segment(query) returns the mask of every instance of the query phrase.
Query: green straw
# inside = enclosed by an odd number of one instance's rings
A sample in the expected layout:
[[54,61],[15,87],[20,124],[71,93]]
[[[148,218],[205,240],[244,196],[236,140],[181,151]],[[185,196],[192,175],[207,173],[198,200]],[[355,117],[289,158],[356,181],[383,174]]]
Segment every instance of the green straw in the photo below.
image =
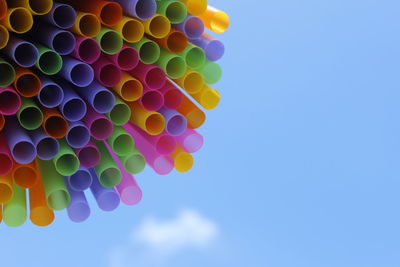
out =
[[63,140],[59,140],[60,145],[60,149],[58,153],[53,159],[56,171],[61,175],[64,176],[70,176],[76,173],[76,172],[79,168],[80,164],[78,157],[76,156],[74,152],[64,139]]
[[169,20],[172,24],[177,24],[182,22],[187,16],[187,8],[186,6],[183,2],[171,0],[169,1],[157,1],[157,13],[160,14],[165,15]]
[[217,63],[210,61],[207,60],[203,66],[202,66],[198,69],[200,73],[204,76],[205,80],[205,82],[209,84],[213,84],[219,81],[222,75],[222,70],[220,66]]
[[133,47],[137,50],[139,51],[140,60],[145,64],[151,64],[156,63],[160,56],[160,48],[158,44],[153,41],[143,37],[139,42],[133,43],[129,43],[129,45]]
[[13,227],[16,227],[21,225],[26,221],[27,215],[26,191],[26,190],[18,186],[14,183],[13,188],[13,197],[8,203],[4,204],[3,213],[3,219],[6,225]]
[[39,167],[46,197],[47,203],[50,208],[56,210],[60,210],[64,209],[69,205],[70,199],[70,195],[68,191],[63,177],[59,174],[55,168],[53,161],[48,161],[38,160]]
[[142,172],[146,165],[146,162],[144,157],[135,147],[135,150],[130,154],[126,156],[119,157],[120,160],[123,165],[129,174],[136,174]]
[[116,154],[119,156],[125,156],[131,154],[134,150],[135,148],[134,141],[131,135],[126,132],[123,128],[119,126],[115,126],[112,135],[107,139],[108,143]]
[[116,95],[115,100],[115,104],[113,108],[110,112],[106,114],[110,119],[114,125],[119,126],[126,124],[129,120],[131,116],[131,110],[129,106],[118,97]]
[[106,28],[102,28],[99,33],[96,37],[97,42],[99,43],[101,49],[104,53],[112,55],[118,53],[121,49],[123,45],[123,40],[121,35],[117,32]]
[[186,63],[188,67],[195,70],[204,65],[206,60],[206,57],[204,51],[200,47],[194,46],[189,44],[185,49],[185,50],[178,54],[183,58],[184,58]]
[[36,45],[37,49],[38,47],[39,54],[39,58],[36,63],[36,67],[43,73],[47,75],[52,75],[56,74],[61,70],[63,63],[61,56],[56,52],[44,46],[37,44]]
[[22,127],[27,130],[34,130],[40,127],[43,121],[43,114],[41,110],[32,99],[26,98],[22,98],[22,103],[21,107],[17,113],[17,117]]
[[6,87],[12,84],[15,79],[16,74],[14,69],[12,65],[0,57],[0,87]]
[[173,79],[177,79],[181,77],[185,74],[187,66],[185,60],[181,57],[172,53],[168,52],[163,49],[162,48],[160,55],[160,57],[156,64],[162,68],[167,75],[169,77]]
[[122,175],[118,167],[112,158],[104,143],[102,142],[96,141],[96,144],[99,150],[101,155],[101,159],[99,163],[95,168],[96,174],[98,175],[100,184],[104,187],[107,188],[111,188],[119,184],[122,178]]

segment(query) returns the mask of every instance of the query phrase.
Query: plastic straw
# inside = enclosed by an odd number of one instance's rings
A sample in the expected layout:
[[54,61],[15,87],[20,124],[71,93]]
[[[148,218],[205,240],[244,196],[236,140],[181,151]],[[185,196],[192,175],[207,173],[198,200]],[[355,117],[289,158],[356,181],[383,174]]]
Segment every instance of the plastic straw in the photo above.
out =
[[188,8],[188,12],[196,16],[201,14],[205,12],[207,8],[207,5],[208,1],[206,0],[179,0],[182,2],[186,4]]
[[179,89],[170,82],[168,80],[167,83],[160,90],[160,91],[163,95],[164,99],[164,107],[171,109],[177,109],[181,104],[184,96],[180,89]]
[[29,134],[33,143],[35,146],[37,151],[37,155],[39,159],[45,160],[49,160],[54,158],[55,156],[59,151],[59,145],[58,140],[45,134],[45,132],[41,128],[34,131],[30,131]]
[[80,87],[85,87],[91,84],[94,79],[94,72],[91,66],[87,64],[70,57],[65,56],[64,55],[63,60],[64,63],[60,72],[60,76],[70,82],[74,85]]
[[7,9],[8,9],[6,0],[0,0],[0,20],[4,18],[7,14]]
[[73,32],[86,37],[94,37],[98,35],[101,29],[101,25],[100,21],[96,15],[90,13],[78,12],[77,13],[77,14],[75,22],[72,28],[71,29]]
[[151,18],[155,14],[157,7],[156,1],[154,0],[114,0],[114,1],[119,3],[122,7],[125,13],[131,16],[136,17],[142,20],[147,20]]
[[110,112],[114,106],[115,102],[115,97],[113,93],[103,86],[96,82],[92,82],[88,87],[84,88],[80,88],[80,90],[78,90],[79,94],[83,96],[83,97],[91,106],[96,112],[101,113],[101,114]]
[[101,23],[107,26],[110,26],[118,24],[122,17],[122,9],[120,5],[114,2],[101,0],[91,0],[79,1],[67,0],[67,2],[72,5],[79,10],[84,12],[91,13],[95,15],[100,19]]
[[142,23],[138,20],[134,18],[123,16],[123,17],[117,25],[109,27],[112,29],[118,32],[126,42],[134,43],[139,41],[143,38],[144,32],[144,28]]
[[[7,44],[9,40],[9,32],[5,26],[1,25],[0,26],[0,49],[3,49]],[[1,9],[0,11],[1,13]]]
[[45,21],[59,28],[63,29],[67,29],[71,28],[74,24],[76,19],[76,11],[70,5],[59,3],[54,3],[49,13],[42,17]]
[[137,174],[143,171],[146,165],[146,161],[144,157],[140,151],[136,149],[129,154],[125,156],[120,156],[119,158],[121,161],[125,169],[131,174]]
[[22,105],[20,109],[17,113],[16,115],[19,122],[22,127],[27,130],[34,130],[40,127],[43,121],[43,114],[41,110],[32,99],[24,98],[22,100]]
[[194,94],[199,92],[203,87],[204,83],[204,79],[202,75],[196,71],[192,70],[187,70],[185,74],[181,77],[178,79],[174,79],[175,82],[180,86],[187,92],[190,94]]
[[190,99],[185,96],[179,108],[177,108],[177,111],[186,117],[188,125],[188,128],[195,129],[199,128],[200,126],[204,124],[206,117],[205,113],[194,104]]
[[86,115],[82,121],[88,128],[92,137],[97,140],[105,140],[111,136],[113,129],[113,125],[111,121],[106,117],[102,114],[95,112],[92,108],[88,108],[88,111]]
[[129,106],[118,97],[116,97],[116,99],[115,104],[113,108],[107,115],[115,126],[120,126],[128,122],[130,118],[131,114],[131,110]]
[[145,110],[141,104],[137,103],[133,103],[128,105],[136,112],[132,112],[131,117],[131,121],[137,125],[139,127],[151,135],[157,135],[159,134],[164,130],[165,126],[165,120],[163,116],[159,113],[158,112]]
[[14,36],[10,36],[7,46],[3,50],[5,54],[6,54],[17,64],[22,67],[28,68],[34,66],[39,57],[39,53],[36,47],[31,43],[23,40]]
[[44,131],[48,136],[59,139],[59,138],[63,138],[67,133],[68,129],[68,124],[64,117],[59,114],[55,109],[52,109],[42,108],[43,115],[44,117],[42,126]]
[[160,54],[160,49],[159,45],[155,42],[147,38],[143,37],[141,40],[135,43],[131,43],[128,45],[130,45],[136,49],[139,53],[140,59],[142,63],[147,64],[152,64],[156,62],[159,58]]
[[165,0],[163,1],[159,1],[157,5],[157,13],[161,14],[166,16],[171,23],[174,24],[180,23],[186,18],[187,14],[187,8],[185,4],[181,2],[172,0]]
[[162,88],[166,82],[166,78],[165,74],[161,68],[157,66],[153,65],[146,65],[142,63],[139,63],[137,67],[128,73],[135,77],[139,79],[144,86],[144,87],[148,89],[152,89],[156,90]]
[[194,161],[193,156],[185,151],[178,145],[174,152],[170,154],[172,155],[171,156],[174,160],[174,168],[179,172],[184,173],[182,172],[187,172],[193,167]]
[[186,35],[179,31],[172,29],[171,30],[164,38],[159,39],[153,38],[154,42],[155,41],[162,47],[170,52],[175,53],[179,53],[183,51],[186,47],[188,44],[188,40],[186,36]]
[[12,199],[3,206],[3,220],[5,224],[12,227],[16,227],[22,225],[26,221],[27,215],[26,191],[26,190],[14,184],[13,187],[13,191],[14,191]]
[[70,194],[71,200],[67,208],[67,214],[71,221],[79,223],[84,221],[89,218],[91,212],[90,209],[89,205],[84,192],[82,191],[76,191],[67,184],[67,187]]
[[73,150],[68,145],[65,140],[60,140],[60,149],[56,156],[53,159],[56,171],[61,175],[64,176],[70,176],[74,174],[78,169],[80,165],[80,163],[78,158],[75,154]]
[[218,91],[205,84],[204,84],[203,88],[198,93],[194,94],[191,95],[202,107],[208,110],[211,110],[217,107],[220,101],[221,96],[220,95]]
[[174,137],[165,132],[165,131],[158,135],[153,136],[148,134],[144,131],[141,129],[137,127],[135,127],[135,131],[139,134],[144,138],[153,146],[157,153],[161,154],[162,155],[168,155],[172,153],[175,149],[177,145],[177,142]]
[[14,182],[19,186],[23,188],[31,188],[35,186],[37,182],[41,179],[38,171],[35,166],[35,162],[31,162],[33,163],[21,165],[23,164],[16,164],[16,165],[13,170],[12,175]]
[[175,110],[164,108],[162,108],[158,111],[164,116],[166,125],[165,127],[165,131],[172,136],[178,136],[180,135],[186,130],[187,126],[187,121],[185,117]]
[[208,34],[204,33],[200,38],[196,39],[190,39],[190,42],[203,49],[206,55],[207,59],[211,61],[216,61],[223,57],[225,51],[225,47],[223,43],[219,40],[214,38]]
[[121,79],[118,84],[113,87],[112,89],[124,100],[128,102],[132,102],[138,100],[143,94],[143,86],[141,82],[137,79],[133,77],[125,72],[121,72]]
[[113,133],[107,140],[108,143],[114,152],[119,156],[124,156],[128,155],[133,152],[135,148],[134,141],[131,135],[130,135],[121,127],[114,127],[114,129]]
[[[9,148],[6,140],[3,134],[4,133],[0,133],[0,163],[1,161],[0,168],[0,176],[2,176],[7,174],[13,169],[14,163],[13,165],[13,160],[11,152]],[[0,191],[1,193],[1,189]],[[1,195],[0,197],[1,199]]]
[[[101,154],[101,158],[99,164],[94,168],[99,181],[102,186],[107,188],[111,188],[117,185],[121,181],[122,177],[121,172],[113,160],[106,147],[104,143],[100,141],[97,141],[96,144]],[[92,175],[93,179],[95,177]]]
[[66,55],[72,53],[76,45],[75,35],[69,31],[63,30],[51,25],[42,23],[40,24],[36,24],[32,32],[32,36],[33,34],[36,41],[37,40],[60,55]]
[[64,94],[63,90],[60,85],[49,79],[48,78],[41,75],[39,77],[41,81],[41,85],[42,85],[38,95],[37,96],[37,100],[38,98],[40,104],[47,108],[53,108],[59,106],[62,102],[64,98]]
[[0,203],[5,203],[9,202],[12,198],[14,193],[13,186],[13,182],[11,173],[10,173],[0,176]]
[[60,105],[59,108],[64,117],[69,121],[73,122],[81,120],[86,114],[87,110],[87,106],[85,102],[75,91],[68,83],[62,81],[58,81],[58,82],[62,88],[64,96]]
[[189,153],[194,153],[201,149],[202,145],[203,147],[204,140],[203,136],[199,134],[199,133],[192,129],[187,129],[183,134],[175,137],[177,141],[182,148],[184,150]]
[[203,13],[199,16],[204,22],[206,27],[212,31],[216,33],[222,33],[224,32],[228,29],[229,25],[229,16],[224,12],[218,9],[211,6],[207,6],[207,8],[204,13]]
[[168,52],[165,50],[161,50],[160,57],[156,64],[161,67],[168,76],[169,78],[173,79],[177,79],[181,77],[185,74],[187,67],[185,60],[181,57],[175,54]]
[[204,24],[202,20],[197,17],[191,16],[193,15],[188,15],[181,23],[177,24],[173,24],[173,27],[178,30],[182,32],[190,39],[196,39],[200,37],[203,34],[204,30]]
[[38,76],[29,70],[20,67],[16,67],[15,69],[16,73],[16,77],[13,84],[17,92],[22,96],[27,97],[31,97],[36,96],[39,92],[41,88],[41,82]]
[[211,61],[206,61],[206,63],[198,69],[200,73],[204,76],[205,82],[211,84],[217,83],[220,79],[222,75],[222,70],[220,66],[216,63]]
[[83,62],[89,64],[91,64],[98,60],[101,54],[101,51],[99,45],[96,40],[88,37],[76,36],[76,45],[73,54],[74,57]]
[[[13,115],[18,111],[21,106],[21,99],[17,92],[11,88],[0,88],[0,113],[4,115]],[[1,68],[1,62],[0,64],[0,70]]]
[[0,19],[0,24],[4,25],[8,30],[14,32],[18,34],[22,34],[27,32],[32,28],[33,24],[33,18],[31,13],[28,9],[20,7],[16,7],[18,8],[9,8],[7,12],[7,14],[1,21]]
[[164,16],[159,14],[156,14],[151,18],[142,22],[144,27],[145,33],[146,33],[153,37],[158,38],[163,38],[169,33],[171,29],[171,25],[167,17]]
[[202,48],[195,46],[189,44],[179,55],[183,58],[184,58],[186,63],[188,67],[195,70],[204,65],[206,58],[205,54]]
[[71,188],[72,189],[76,191],[83,191],[89,188],[92,183],[92,177],[88,169],[81,167],[80,167],[76,173],[71,176],[66,177],[68,183]]
[[2,73],[2,75],[0,75],[0,87],[6,87],[12,84],[15,78],[15,71],[11,64],[10,64],[0,57],[0,73]]
[[38,49],[39,53],[39,58],[36,63],[36,67],[43,73],[47,75],[52,75],[56,74],[61,70],[63,63],[63,61],[60,55],[56,52],[45,47],[41,45],[35,45]]
[[78,149],[75,150],[76,155],[77,155],[81,164],[81,167],[87,168],[91,168],[95,166],[99,163],[100,159],[100,153],[97,147],[92,140],[87,145],[82,148]]
[[10,7],[23,7],[27,9],[34,15],[43,15],[48,13],[51,9],[53,4],[53,0],[13,0],[9,2]]
[[118,53],[118,51],[122,48],[123,42],[122,38],[117,32],[106,28],[102,28],[96,38],[97,41],[100,45],[101,50],[105,53],[111,55]]
[[76,122],[71,122],[69,125],[69,129],[67,134],[65,138],[69,146],[73,148],[81,148],[87,145],[90,140],[90,134],[88,129],[82,122],[78,121]]
[[106,188],[101,185],[94,169],[90,169],[93,178],[93,182],[90,188],[93,195],[100,209],[104,211],[111,211],[115,209],[119,206],[120,202],[120,199],[118,194],[115,190],[114,188]]
[[113,55],[108,55],[108,59],[112,62],[120,69],[126,71],[132,70],[133,69],[138,65],[139,61],[139,54],[137,50],[136,50],[132,47],[125,44],[122,48],[117,54]]
[[96,80],[103,85],[107,87],[112,87],[119,83],[121,79],[121,70],[115,64],[111,62],[105,57],[100,57],[92,66],[94,70]]
[[156,111],[162,107],[164,103],[163,94],[160,92],[156,90],[150,90],[146,92],[145,92],[140,100],[140,102],[144,109],[148,110],[149,111]]

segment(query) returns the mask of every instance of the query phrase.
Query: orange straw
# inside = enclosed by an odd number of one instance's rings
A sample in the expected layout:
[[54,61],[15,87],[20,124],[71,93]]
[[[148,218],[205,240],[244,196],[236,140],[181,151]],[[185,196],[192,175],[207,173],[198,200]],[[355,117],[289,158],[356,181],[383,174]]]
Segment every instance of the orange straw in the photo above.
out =
[[22,96],[27,97],[31,97],[36,96],[39,92],[41,88],[41,81],[38,76],[29,70],[20,67],[14,66],[16,73],[16,77],[14,83],[13,82],[14,87],[18,93]]
[[0,203],[5,203],[11,200],[13,196],[13,183],[11,173],[8,174],[3,176],[0,176]]
[[6,0],[0,0],[0,20],[6,17],[8,8],[7,5],[7,4]]
[[205,113],[194,104],[189,98],[185,97],[184,97],[180,106],[177,110],[180,113],[187,119],[188,124],[188,128],[195,129],[199,128],[200,126],[204,124],[206,117]]
[[40,179],[39,174],[36,168],[35,169],[35,165],[32,161],[32,163],[23,165],[24,164],[21,164],[15,163],[15,167],[16,166],[12,172],[12,176],[14,180],[15,183],[19,186],[23,188],[31,188],[36,185],[37,181]]
[[160,46],[173,53],[179,53],[183,51],[186,47],[188,43],[188,39],[187,39],[186,35],[181,32],[174,29],[170,29],[172,30],[163,38],[159,39],[155,38],[150,38],[152,39],[160,45]]
[[42,126],[46,134],[54,138],[62,138],[66,136],[68,129],[68,124],[64,117],[58,113],[55,109],[50,109],[42,107],[43,117],[44,117]]

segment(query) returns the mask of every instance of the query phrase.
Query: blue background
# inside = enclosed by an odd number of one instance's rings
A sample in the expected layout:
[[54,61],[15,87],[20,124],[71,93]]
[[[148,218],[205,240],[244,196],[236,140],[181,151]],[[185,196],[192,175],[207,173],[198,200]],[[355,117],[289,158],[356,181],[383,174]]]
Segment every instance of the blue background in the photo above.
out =
[[131,230],[149,213],[163,219],[174,216],[179,209],[192,207],[216,222],[220,229],[220,245],[206,254],[190,251],[176,255],[166,266],[201,266],[342,267],[383,267],[400,266],[400,140],[399,113],[400,33],[399,2],[387,0],[283,0],[277,1],[245,0],[212,0],[211,3],[229,13],[232,21],[230,30],[219,37],[226,43],[227,53],[221,62],[225,77],[215,86],[223,96],[219,109],[209,112],[207,124],[199,131],[207,137],[204,149],[196,155],[196,167],[187,174],[157,175],[148,169],[137,177],[144,193],[143,203],[135,207],[122,207],[110,214],[95,210],[92,217],[83,224],[70,223],[65,212],[57,213],[57,220],[52,226],[41,229],[28,224],[18,228],[0,227],[0,266],[108,266],[107,253],[112,247],[125,243]]

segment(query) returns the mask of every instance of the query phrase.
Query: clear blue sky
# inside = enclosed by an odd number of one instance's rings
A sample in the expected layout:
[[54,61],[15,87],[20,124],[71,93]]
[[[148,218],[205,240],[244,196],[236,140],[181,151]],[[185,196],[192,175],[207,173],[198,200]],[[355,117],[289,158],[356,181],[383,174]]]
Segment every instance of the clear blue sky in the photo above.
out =
[[158,266],[147,262],[135,263],[147,252],[130,243],[130,234],[146,216],[153,216],[161,221],[174,218],[182,208],[194,210],[215,223],[219,229],[217,240],[204,249],[182,249],[158,265],[170,267],[219,267],[223,266],[276,267],[400,267],[400,89],[400,22],[398,1],[358,0],[289,0],[271,1],[249,0],[211,0],[212,4],[225,10],[230,14],[232,22],[230,31],[221,36],[227,47],[226,57],[221,62],[224,69],[224,79],[216,86],[224,96],[218,109],[209,113],[208,121],[201,131],[206,136],[206,144],[203,150],[196,154],[196,166],[190,173],[158,176],[148,169],[137,178],[144,192],[143,202],[137,207],[121,207],[113,213],[104,213],[95,208],[91,218],[81,225],[69,222],[64,212],[58,213],[56,222],[50,227],[42,229],[27,224],[19,228],[0,227],[0,244],[1,266],[55,266],[60,267],[81,266],[112,267],[109,258],[110,251],[122,247],[132,255],[125,256],[125,266]]

